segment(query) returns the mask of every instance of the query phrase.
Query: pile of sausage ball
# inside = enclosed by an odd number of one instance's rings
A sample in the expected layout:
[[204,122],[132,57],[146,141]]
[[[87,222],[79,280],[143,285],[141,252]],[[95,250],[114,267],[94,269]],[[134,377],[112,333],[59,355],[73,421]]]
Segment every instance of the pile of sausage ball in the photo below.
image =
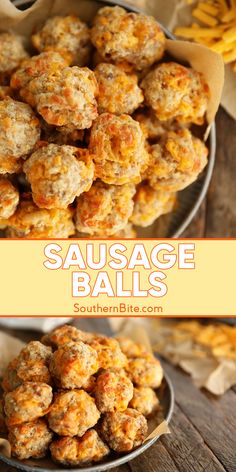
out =
[[45,457],[49,451],[54,462],[66,466],[80,466],[84,464],[102,461],[113,451],[117,453],[126,453],[141,445],[147,436],[148,427],[147,420],[160,408],[158,398],[155,391],[162,383],[163,371],[159,361],[141,345],[125,337],[111,338],[102,335],[80,331],[71,325],[65,325],[44,336],[41,341],[30,341],[9,365],[5,373],[2,384],[4,394],[0,406],[0,429],[7,428],[12,456],[20,460],[32,458],[36,459]]
[[129,12],[119,6],[107,7],[99,9],[91,25],[87,25],[76,16],[54,16],[34,29],[31,39],[31,56],[25,47],[23,38],[11,32],[1,32],[0,39],[0,225],[7,237],[23,238],[114,237],[136,237],[136,227],[148,227],[160,216],[171,211],[175,205],[176,193],[195,181],[207,163],[208,150],[203,142],[191,133],[191,124],[200,125],[204,123],[210,95],[209,88],[201,73],[167,59],[165,55],[166,41],[164,33],[153,17]]

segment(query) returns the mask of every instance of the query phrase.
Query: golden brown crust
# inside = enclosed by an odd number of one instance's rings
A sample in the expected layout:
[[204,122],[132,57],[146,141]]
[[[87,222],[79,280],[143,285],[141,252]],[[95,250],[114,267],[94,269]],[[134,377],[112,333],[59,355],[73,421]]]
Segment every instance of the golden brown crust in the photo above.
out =
[[67,389],[75,388],[79,388],[83,386],[83,384],[87,382],[91,375],[97,372],[99,368],[98,356],[96,350],[81,341],[70,342],[61,346],[53,354],[50,364],[50,371],[54,380],[59,387]]
[[108,184],[120,185],[131,182],[138,183],[141,179],[141,174],[147,166],[148,162],[148,155],[146,151],[144,136],[138,122],[132,119],[129,115],[123,114],[119,116],[109,113],[104,113],[97,118],[92,127],[90,137],[89,148],[94,156],[95,168],[95,175],[104,182]]
[[55,144],[49,144],[42,147],[31,155],[24,165],[23,169],[30,184],[32,189],[32,196],[34,201],[39,208],[48,208],[46,209],[60,208],[65,209],[74,201],[75,197],[89,190],[92,184],[94,176],[94,165],[91,156],[87,150],[79,149],[73,146],[64,145],[60,146]]
[[45,457],[50,443],[51,443],[53,437],[53,433],[49,429],[45,420],[43,419],[39,419],[32,422],[28,422],[10,427],[9,432],[8,439],[10,443],[11,447],[11,452],[12,456],[20,460],[32,458],[36,459]]
[[154,388],[158,388],[161,384],[163,377],[163,370],[159,360],[155,358],[153,354],[147,353],[139,357],[133,359],[129,359],[128,365],[126,369],[129,376],[135,385]]
[[67,436],[71,437],[75,436],[82,437],[86,431],[95,425],[100,417],[100,413],[96,406],[95,401],[90,395],[83,390],[68,390],[70,391],[56,394],[48,416],[49,427],[56,433],[61,436]]
[[119,369],[107,369],[100,373],[97,378],[96,385],[94,391],[95,399],[99,410],[103,413],[111,411],[123,411],[127,408],[129,403],[133,396],[133,385],[131,381],[123,370]]
[[48,409],[52,401],[52,388],[48,385],[44,383],[34,382],[25,382],[13,391],[6,394],[5,397],[5,412],[7,420],[7,424],[9,427],[17,425],[22,423],[34,421],[38,418],[43,417],[48,411]]
[[41,29],[39,31],[32,35],[32,42],[35,48],[40,51],[57,51],[67,58],[70,64],[83,66],[88,64],[91,50],[91,46],[89,30],[88,26],[77,17],[74,15],[70,15],[66,16],[55,16],[47,20]]
[[50,448],[52,457],[55,462],[61,464],[65,466],[77,466],[85,464],[91,462],[98,462],[108,455],[110,451],[108,447],[102,440],[94,429],[90,429],[92,430],[86,432],[82,438],[73,438],[65,437],[55,441],[51,444]]
[[194,137],[188,129],[179,129],[181,130],[168,132],[164,135],[158,144],[150,146],[150,157],[149,166],[146,171],[145,174],[150,184],[154,189],[169,192],[175,192],[183,189],[196,180],[200,172],[203,170],[207,163],[208,150],[204,143],[199,139]]
[[133,409],[129,408],[123,412],[119,411],[106,413],[103,418],[101,426],[101,431],[102,435],[107,442],[110,447],[117,452],[127,452],[141,445],[147,433],[147,422],[144,416],[140,413]]
[[143,69],[151,65],[155,62],[161,59],[164,53],[165,45],[165,38],[164,34],[154,18],[142,14],[130,13],[120,7],[116,6],[114,7],[104,7],[99,10],[94,20],[94,24],[91,33],[91,39],[94,45],[105,60],[108,59],[115,63],[124,62],[130,64],[135,68],[139,69]]

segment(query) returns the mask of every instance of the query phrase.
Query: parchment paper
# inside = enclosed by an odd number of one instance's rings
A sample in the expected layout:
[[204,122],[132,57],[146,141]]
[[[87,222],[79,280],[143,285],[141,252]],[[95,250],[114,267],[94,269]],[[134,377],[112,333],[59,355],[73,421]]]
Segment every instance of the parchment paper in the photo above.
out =
[[[10,361],[19,354],[20,350],[24,347],[24,343],[13,337],[9,336],[4,333],[0,332],[0,364],[1,368],[0,373],[0,381],[5,369]],[[158,420],[159,424],[156,426],[158,417],[157,419],[156,414],[155,417],[148,421],[148,435],[144,442],[154,438],[158,438],[165,434],[169,434],[170,430],[167,422],[160,419]],[[132,332],[129,330],[129,325],[120,330],[118,334],[128,336],[136,342],[143,342],[149,351],[152,351],[150,342],[147,334],[144,329],[138,326],[132,326]],[[28,465],[39,467],[39,472],[41,467],[49,468],[51,471],[55,467],[50,459],[42,459],[39,461],[31,460],[23,461]],[[0,440],[0,453],[6,457],[11,458],[11,447],[6,437],[3,434]]]
[[[0,30],[12,29],[25,36],[29,44],[29,36],[38,24],[50,16],[57,14],[65,14],[72,13],[77,14],[85,21],[89,21],[92,19],[100,5],[93,0],[37,0],[32,7],[27,10],[22,12],[12,5],[11,0],[1,0],[0,5]],[[211,94],[207,112],[207,120],[209,124],[213,121],[220,102],[224,80],[224,66],[221,56],[211,51],[203,46],[183,41],[167,41],[167,48],[168,52],[181,62],[186,62],[203,74],[210,88]],[[163,10],[169,10],[169,6],[170,2],[155,2],[155,0],[145,0],[147,3],[147,10],[154,14],[153,2],[158,5],[156,17]],[[165,16],[165,22],[169,22],[167,13]],[[165,8],[161,6],[165,3]],[[137,1],[133,0],[134,4]]]
[[109,320],[111,327],[114,332],[121,330],[132,333],[138,330],[139,333],[144,332],[143,341],[147,336],[153,348],[171,363],[179,366],[190,375],[195,385],[199,388],[203,387],[215,395],[222,395],[232,387],[236,385],[236,361],[219,357],[215,358],[210,351],[199,344],[198,346],[193,342],[189,333],[185,334],[175,333],[175,328],[176,322],[164,319],[128,319],[118,318]]

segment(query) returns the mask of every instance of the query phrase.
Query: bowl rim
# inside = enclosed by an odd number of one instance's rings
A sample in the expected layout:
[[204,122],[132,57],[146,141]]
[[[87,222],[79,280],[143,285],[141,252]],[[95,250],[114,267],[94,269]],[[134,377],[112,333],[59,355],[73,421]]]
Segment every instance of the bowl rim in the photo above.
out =
[[[182,221],[174,231],[165,239],[174,238],[179,238],[181,235],[187,228],[190,224],[197,213],[206,196],[211,180],[215,163],[216,149],[216,131],[215,120],[211,125],[209,136],[209,151],[208,162],[203,174],[202,180],[198,194],[191,207],[187,211],[185,216]],[[139,13],[144,13],[144,10],[131,4],[129,4],[125,1],[121,0],[93,0],[102,5],[119,6],[125,8],[127,11]],[[156,19],[157,23],[160,25],[168,39],[174,40],[177,38],[169,30]],[[33,4],[35,0],[12,0],[14,5],[17,7],[23,6],[25,4]],[[155,235],[151,238],[156,239]]]
[[[0,460],[4,462],[8,465],[20,470],[27,472],[93,472],[102,472],[124,464],[130,461],[140,455],[144,452],[156,442],[161,436],[157,436],[151,439],[150,439],[134,450],[127,454],[123,455],[123,456],[105,463],[103,464],[96,464],[88,467],[72,468],[67,469],[63,467],[59,468],[51,469],[40,468],[39,466],[32,466],[22,463],[16,459],[8,458],[0,454]],[[165,380],[169,395],[169,406],[167,414],[165,420],[169,425],[174,409],[175,398],[173,385],[168,375],[164,372],[164,380]]]

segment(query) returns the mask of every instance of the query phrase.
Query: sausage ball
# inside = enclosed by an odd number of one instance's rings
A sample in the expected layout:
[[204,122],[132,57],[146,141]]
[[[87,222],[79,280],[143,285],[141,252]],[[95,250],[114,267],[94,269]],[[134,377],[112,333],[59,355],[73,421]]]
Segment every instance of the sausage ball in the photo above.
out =
[[146,348],[143,344],[135,342],[131,339],[127,337],[123,336],[119,336],[116,338],[119,343],[120,347],[122,351],[128,358],[132,358],[139,357],[146,353],[147,352]]
[[25,195],[21,200],[15,213],[6,221],[9,228],[10,233],[12,237],[21,238],[67,238],[73,234],[74,234],[74,226],[72,218],[73,214],[70,208],[64,209],[53,209],[51,210],[38,208],[31,199],[29,195]]
[[97,372],[99,368],[98,357],[96,350],[81,341],[71,342],[61,346],[54,353],[50,365],[50,371],[53,378],[58,386],[66,389],[75,388],[79,388],[83,386],[83,384],[87,382],[90,376]]
[[153,17],[135,13],[129,13],[121,7],[116,6],[114,7],[104,7],[99,10],[94,20],[94,25],[91,31],[91,38],[92,42],[102,57],[116,63],[125,62],[130,64],[137,69],[143,69],[153,64],[157,61],[161,59],[164,53],[165,45],[165,36],[157,22]]
[[118,411],[106,413],[103,418],[101,425],[101,431],[102,435],[107,443],[108,443],[109,447],[117,452],[128,452],[141,445],[146,437],[148,428],[146,418],[140,413],[134,409],[129,408],[123,412]]
[[5,397],[5,412],[7,419],[7,424],[9,427],[23,423],[33,421],[40,417],[44,416],[47,412],[53,398],[52,389],[50,386],[44,383],[34,382],[25,382],[13,391],[6,394]]
[[98,462],[108,455],[110,451],[108,447],[102,440],[94,429],[92,429],[84,434],[82,438],[78,438],[74,437],[73,438],[67,437],[60,438],[52,443],[50,447],[51,455],[54,462],[70,467],[82,465],[91,462]]
[[66,16],[55,16],[48,19],[39,31],[32,35],[32,42],[35,48],[39,51],[58,51],[65,57],[68,59],[70,64],[82,66],[86,65],[88,63],[91,50],[90,34],[88,26],[77,17],[73,15]]
[[151,353],[147,353],[139,357],[133,359],[129,359],[128,365],[126,369],[128,374],[128,375],[136,386],[141,386],[154,388],[158,388],[161,384],[163,377],[163,370],[160,363],[158,359],[156,359]]
[[19,90],[24,89],[31,80],[38,77],[43,74],[47,72],[52,72],[59,69],[66,67],[68,63],[59,53],[52,51],[48,51],[32,57],[25,59],[14,73],[11,78],[11,87],[15,90]]
[[0,176],[0,218],[6,219],[13,215],[16,209],[19,202],[19,193],[18,191],[12,183],[6,178]]
[[128,184],[119,186],[115,185],[108,185],[97,180],[92,186],[90,190],[78,198],[76,203],[75,220],[76,230],[92,235],[101,237],[110,236],[121,230],[127,225],[129,217],[131,216],[133,208],[133,202],[132,198],[135,192],[135,186],[132,184]]
[[49,371],[49,363],[52,356],[52,352],[51,348],[44,345],[38,341],[30,341],[21,351],[17,359],[16,369],[17,371],[17,376],[24,382],[28,381],[50,383],[51,381],[51,377]]
[[156,190],[151,187],[147,183],[143,183],[138,186],[136,193],[134,197],[134,207],[133,212],[129,220],[135,225],[143,227],[146,227],[150,225],[158,218],[162,215],[166,214],[173,210],[176,198],[174,193],[169,193],[162,190]]
[[4,83],[15,69],[17,68],[23,59],[29,56],[28,55],[24,48],[23,44],[23,40],[21,36],[16,35],[9,32],[2,32],[0,35],[0,82]]
[[100,417],[100,413],[97,408],[94,399],[89,394],[82,390],[71,390],[69,391],[56,394],[55,398],[48,415],[48,419],[49,427],[60,436],[68,436],[70,437],[77,436],[81,437],[89,429],[95,425]]
[[127,364],[127,358],[122,352],[119,345],[118,341],[112,338],[108,338],[104,336],[98,336],[89,343],[92,348],[96,350],[98,357],[99,367],[105,369],[113,368],[120,369],[124,368]]
[[96,403],[98,408],[101,413],[116,411],[123,411],[127,408],[129,403],[133,396],[133,385],[131,381],[123,370],[109,369],[105,370],[98,376],[94,392]]
[[75,66],[73,67],[67,67],[53,71],[49,71],[31,80],[21,91],[22,98],[33,107],[34,107],[47,123],[56,126],[70,126],[71,129],[83,129],[90,128],[97,115],[97,105],[96,98],[98,89],[96,79],[94,73],[87,68],[80,68]]
[[50,346],[55,350],[59,348],[59,347],[72,341],[73,342],[82,341],[86,343],[88,340],[92,339],[93,335],[91,335],[91,333],[84,332],[71,325],[63,325],[65,326],[61,326],[50,333],[43,336],[41,340],[42,343],[48,346]]
[[183,189],[195,181],[202,170],[203,170],[207,163],[208,150],[204,143],[199,139],[194,137],[188,129],[183,129],[175,132],[169,132],[164,135],[159,143],[150,147],[150,161],[149,166],[146,172],[146,176],[149,181],[150,186],[156,190],[160,190],[168,192],[175,192]]
[[4,407],[4,403],[3,399],[0,399],[0,434],[5,434],[6,430],[7,430],[6,427],[5,418]]
[[138,183],[140,180],[140,174],[147,167],[148,161],[148,156],[145,147],[145,140],[142,131],[138,122],[134,120],[128,115],[123,114],[118,116],[108,113],[104,113],[97,118],[92,127],[90,137],[89,148],[94,156],[96,176],[104,182],[108,184],[120,185],[131,182]]
[[133,397],[130,402],[129,405],[130,408],[134,408],[146,417],[150,416],[158,409],[159,405],[159,401],[154,390],[149,387],[135,387],[134,390]]
[[22,380],[18,377],[17,372],[17,368],[18,360],[19,359],[15,358],[9,364],[4,374],[1,386],[5,392],[10,392],[14,390],[22,384]]
[[10,98],[6,98],[5,100],[0,101],[0,119],[1,123],[0,134],[0,164],[2,159],[8,160],[16,159],[27,156],[30,152],[32,152],[36,144],[40,137],[40,128],[39,121],[34,114],[29,105],[14,100]]
[[32,458],[36,459],[45,457],[47,453],[48,448],[53,438],[53,433],[49,429],[44,419],[39,419],[32,422],[28,422],[10,427],[8,439],[10,443],[11,447],[11,452],[12,456],[20,460]]
[[34,201],[38,207],[50,209],[57,208],[66,208],[74,201],[75,197],[89,190],[92,184],[94,175],[94,165],[91,156],[87,150],[65,145],[60,146],[55,144],[49,144],[42,147],[32,154],[24,164],[23,169],[30,184],[32,189],[32,196]]
[[174,62],[159,64],[155,69],[148,73],[141,83],[147,105],[151,107],[159,119],[164,121],[171,119],[176,119],[177,121],[186,123],[191,122],[197,124],[203,124],[206,111],[209,99],[209,88],[202,75],[190,68],[187,68]]
[[126,74],[121,68],[111,64],[101,63],[96,68],[94,71],[98,82],[99,92],[97,100],[98,102],[98,109],[99,113],[107,112],[119,115],[122,114],[132,114],[142,102],[144,97],[142,92],[138,85],[138,77],[134,74]]

